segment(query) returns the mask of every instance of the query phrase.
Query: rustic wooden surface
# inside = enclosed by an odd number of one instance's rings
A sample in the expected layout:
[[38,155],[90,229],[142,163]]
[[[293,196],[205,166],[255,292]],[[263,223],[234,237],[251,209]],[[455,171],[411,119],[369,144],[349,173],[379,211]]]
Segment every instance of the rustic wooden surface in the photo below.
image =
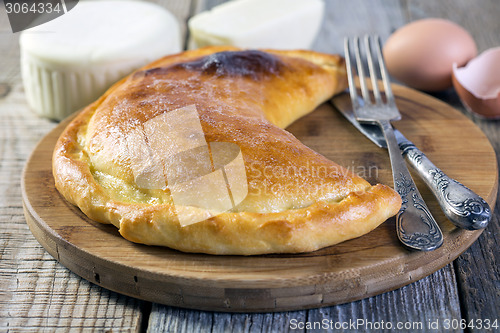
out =
[[[77,209],[67,203],[55,189],[51,159],[56,141],[71,119],[62,122],[39,143],[27,163],[22,179],[23,200],[27,222],[36,239],[61,263],[75,273],[106,288],[128,295],[150,301],[196,309],[239,312],[290,311],[344,303],[376,295],[406,285],[430,274],[450,263],[476,240],[483,230],[468,231],[457,228],[447,221],[438,204],[421,180],[416,178],[424,199],[441,227],[444,237],[444,245],[432,252],[408,251],[402,247],[395,236],[395,218],[390,219],[368,235],[311,253],[288,255],[276,255],[243,257],[188,254],[163,248],[132,244],[121,237],[113,225],[104,226],[89,220]],[[458,111],[436,99],[411,89],[394,85],[393,90],[403,119],[397,123],[398,128],[450,176],[459,180],[494,206],[498,189],[496,155],[488,140],[477,126]],[[288,128],[301,141],[316,151],[374,183],[392,184],[392,175],[387,151],[376,147],[336,112],[330,104],[325,104]],[[348,95],[338,100],[350,107]],[[470,156],[470,160],[458,159],[459,154]]]
[[[327,319],[335,322],[362,319],[374,322],[422,322],[451,319],[494,319],[500,317],[500,268],[499,241],[500,227],[498,206],[491,223],[475,243],[454,262],[426,278],[400,289],[360,301],[319,309],[277,313],[245,314],[233,314],[187,310],[139,301],[101,288],[80,278],[55,261],[37,242],[28,229],[22,212],[20,182],[22,167],[38,141],[57,124],[35,117],[27,107],[20,79],[19,68],[18,34],[11,34],[3,6],[0,7],[0,331],[66,331],[70,328],[75,330],[177,332],[208,331],[220,332],[307,331],[303,329],[292,330],[291,321],[312,322]],[[428,17],[441,17],[453,20],[468,30],[477,42],[480,51],[500,45],[500,6],[497,0],[350,0],[326,0],[328,13],[313,49],[326,52],[341,52],[340,38],[347,34],[378,33],[384,39],[396,28],[412,20]],[[157,1],[173,11],[182,23],[193,13],[212,6],[220,1]],[[480,127],[489,139],[498,155],[500,151],[500,122],[476,119],[467,114]],[[451,89],[434,95],[465,113],[455,92]]]

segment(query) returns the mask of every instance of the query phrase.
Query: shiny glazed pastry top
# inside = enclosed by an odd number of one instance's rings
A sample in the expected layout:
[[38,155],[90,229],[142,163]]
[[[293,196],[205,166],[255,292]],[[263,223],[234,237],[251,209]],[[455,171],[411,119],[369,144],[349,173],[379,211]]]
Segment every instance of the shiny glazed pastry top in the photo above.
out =
[[[382,185],[371,186],[368,182],[308,148],[283,128],[314,109],[323,102],[346,87],[345,66],[342,57],[309,51],[243,50],[231,47],[208,47],[162,58],[139,70],[112,86],[102,97],[82,111],[68,126],[57,141],[53,157],[53,171],[56,187],[67,200],[81,209],[89,218],[116,226],[122,236],[130,241],[152,245],[160,245],[187,252],[248,255],[268,253],[292,253],[312,251],[363,235],[376,227],[399,210],[401,199],[390,187]],[[230,209],[225,210],[221,193],[230,193]],[[210,171],[201,163],[204,159],[209,161]],[[241,162],[241,169],[237,167],[237,157]],[[219,149],[214,143],[226,145]]]

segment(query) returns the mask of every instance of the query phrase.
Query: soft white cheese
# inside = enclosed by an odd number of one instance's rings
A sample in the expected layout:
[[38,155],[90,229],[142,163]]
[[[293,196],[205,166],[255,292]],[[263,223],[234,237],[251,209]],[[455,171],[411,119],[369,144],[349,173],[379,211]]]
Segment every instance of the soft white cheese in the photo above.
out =
[[182,48],[179,25],[175,17],[162,7],[147,2],[133,1],[87,1],[79,3],[69,12],[54,20],[22,32],[20,38],[22,75],[28,103],[39,115],[59,120],[94,101],[113,83],[132,71],[164,55],[180,52]]
[[305,49],[310,48],[320,28],[324,11],[324,0],[234,0],[215,7],[209,11],[203,12],[191,18],[188,23],[191,37],[191,47],[199,47],[209,45],[232,45],[245,48]]

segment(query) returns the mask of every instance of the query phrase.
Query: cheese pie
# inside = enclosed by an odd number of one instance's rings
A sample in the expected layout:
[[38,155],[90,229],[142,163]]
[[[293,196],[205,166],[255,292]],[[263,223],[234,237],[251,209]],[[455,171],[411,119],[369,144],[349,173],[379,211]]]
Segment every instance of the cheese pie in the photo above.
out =
[[284,128],[347,87],[343,57],[307,51],[243,50],[232,47],[207,47],[162,58],[135,72],[115,84],[98,100],[84,109],[66,128],[57,142],[53,156],[53,173],[57,189],[68,201],[77,206],[92,220],[115,225],[123,237],[133,242],[164,246],[182,251],[215,254],[249,255],[271,253],[295,253],[312,251],[366,234],[397,212],[402,204],[399,196],[392,188],[380,184],[375,186],[305,146]]

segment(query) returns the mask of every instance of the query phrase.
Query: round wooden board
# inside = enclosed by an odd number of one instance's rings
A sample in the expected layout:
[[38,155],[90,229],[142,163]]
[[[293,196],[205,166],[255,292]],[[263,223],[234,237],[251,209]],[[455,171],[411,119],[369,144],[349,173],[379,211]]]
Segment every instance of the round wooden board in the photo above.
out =
[[[444,233],[444,245],[433,252],[413,252],[401,247],[396,235],[394,217],[369,234],[316,252],[292,255],[236,256],[219,256],[183,253],[166,248],[134,244],[122,238],[114,226],[100,224],[89,219],[77,208],[66,202],[55,189],[51,168],[52,151],[59,134],[71,119],[67,119],[41,140],[26,165],[22,180],[24,205],[27,222],[33,234],[52,256],[72,271],[86,279],[108,289],[145,300],[181,307],[209,310],[243,312],[295,310],[332,305],[361,299],[395,289],[425,277],[449,263],[469,247],[482,232],[456,229],[444,216],[436,201],[418,177],[414,176],[418,186]],[[394,124],[441,169],[475,191],[494,207],[498,183],[496,156],[485,135],[467,118],[458,111],[431,97],[401,86],[394,86],[398,105],[403,115],[403,120]],[[327,103],[287,128],[305,144],[338,163],[363,176],[372,183],[393,184],[387,151],[376,147],[345,120]]]

